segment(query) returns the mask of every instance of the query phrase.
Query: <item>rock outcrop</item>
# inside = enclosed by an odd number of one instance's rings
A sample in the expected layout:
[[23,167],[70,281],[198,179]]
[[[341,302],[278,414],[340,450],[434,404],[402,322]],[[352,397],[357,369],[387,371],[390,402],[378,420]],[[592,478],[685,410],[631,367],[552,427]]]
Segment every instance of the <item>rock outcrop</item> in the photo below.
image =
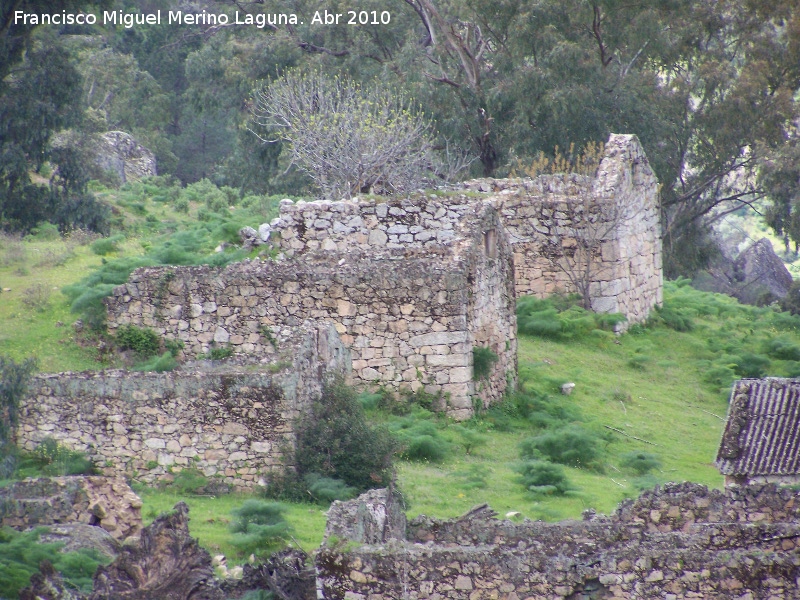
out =
[[100,134],[96,157],[98,165],[101,169],[115,173],[121,183],[137,180],[147,176],[157,175],[156,159],[154,153],[140,144],[134,137],[127,133],[120,131],[112,131]]
[[94,576],[94,588],[89,600],[224,600],[225,596],[219,588],[214,576],[211,555],[189,536],[188,525],[188,506],[182,502],[178,502],[171,513],[160,516],[149,526],[143,529],[138,542],[125,545],[116,560],[106,567],[100,567]]

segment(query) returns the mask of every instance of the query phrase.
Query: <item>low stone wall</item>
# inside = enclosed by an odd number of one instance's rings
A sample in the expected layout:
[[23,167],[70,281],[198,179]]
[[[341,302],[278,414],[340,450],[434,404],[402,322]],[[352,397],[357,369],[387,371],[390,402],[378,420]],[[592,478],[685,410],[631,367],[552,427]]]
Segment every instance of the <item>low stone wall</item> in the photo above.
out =
[[[316,557],[320,598],[349,600],[403,598],[496,598],[500,600],[577,598],[796,598],[800,565],[800,492],[770,486],[732,489],[722,492],[694,484],[670,484],[624,504],[610,517],[593,517],[587,513],[587,520],[556,523],[499,521],[483,506],[459,519],[446,521],[418,517],[407,526],[407,540],[387,539],[384,544],[353,547],[326,545]],[[339,531],[340,538],[359,540],[357,535]]]
[[332,325],[300,326],[274,338],[277,348],[276,361],[266,365],[194,365],[194,370],[179,370],[165,373],[109,371],[39,375],[32,379],[29,395],[20,406],[20,420],[16,435],[18,446],[31,451],[45,438],[51,438],[72,449],[85,452],[98,466],[111,474],[122,473],[148,483],[171,478],[174,473],[191,466],[232,486],[247,488],[258,485],[265,476],[282,465],[282,450],[294,441],[294,423],[320,395],[326,376],[349,371],[349,358]]
[[35,526],[80,523],[99,526],[116,539],[120,540],[139,533],[142,527],[141,511],[142,501],[122,478],[95,476],[75,476],[32,479],[17,482],[0,489],[0,525],[22,530]]

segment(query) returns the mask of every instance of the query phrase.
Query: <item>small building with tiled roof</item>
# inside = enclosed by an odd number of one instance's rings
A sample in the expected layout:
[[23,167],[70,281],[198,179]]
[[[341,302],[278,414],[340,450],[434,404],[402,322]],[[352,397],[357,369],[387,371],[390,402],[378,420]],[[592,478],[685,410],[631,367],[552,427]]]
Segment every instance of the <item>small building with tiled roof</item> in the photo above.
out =
[[715,463],[724,476],[726,485],[771,482],[782,484],[800,484],[800,379],[765,378],[761,379],[743,379],[734,383],[725,427]]

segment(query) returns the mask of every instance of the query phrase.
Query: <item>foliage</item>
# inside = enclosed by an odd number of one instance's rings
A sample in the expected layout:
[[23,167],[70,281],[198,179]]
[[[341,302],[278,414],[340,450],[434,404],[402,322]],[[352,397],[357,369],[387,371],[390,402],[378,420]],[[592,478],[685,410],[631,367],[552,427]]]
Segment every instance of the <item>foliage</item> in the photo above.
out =
[[518,331],[524,334],[556,339],[571,339],[585,336],[595,330],[613,331],[617,324],[622,322],[626,319],[620,314],[599,314],[591,312],[574,303],[580,301],[580,297],[555,297],[547,299],[540,299],[533,296],[523,296],[517,300],[517,313]]
[[520,445],[520,453],[523,459],[546,459],[553,462],[575,467],[596,468],[596,460],[599,455],[597,439],[591,432],[577,425],[571,425],[560,429],[550,430],[524,440]]
[[121,235],[114,235],[116,236],[107,237],[98,239],[91,243],[90,247],[93,253],[101,256],[105,256],[118,251],[120,242],[125,238]]
[[473,378],[475,381],[488,379],[493,365],[497,362],[499,358],[497,354],[487,347],[479,346],[473,347]]
[[661,462],[656,454],[638,451],[623,454],[621,458],[621,465],[625,468],[630,469],[639,475],[643,475],[652,470],[657,470],[661,468]]
[[19,409],[20,403],[26,393],[30,378],[36,368],[36,359],[27,359],[17,362],[0,354],[0,477],[8,477],[13,471],[15,466],[12,439],[13,432],[19,421]]
[[423,409],[417,408],[409,415],[392,421],[389,428],[400,444],[401,448],[400,456],[409,460],[439,462],[443,460],[450,454],[451,444],[440,435],[438,429],[433,421],[434,416],[430,412]]
[[155,331],[146,327],[140,327],[130,324],[119,326],[115,335],[115,340],[118,346],[123,350],[132,350],[141,358],[148,358],[158,353],[161,345],[161,339]]
[[294,460],[298,477],[302,478],[311,473],[343,481],[346,485],[359,491],[388,485],[392,472],[392,459],[397,444],[386,429],[369,425],[354,391],[340,382],[333,382],[326,386],[320,399],[314,403],[309,413],[297,426],[297,443]]
[[153,356],[148,360],[138,363],[132,370],[142,371],[165,372],[173,370],[178,367],[179,364],[170,350],[158,356]]
[[287,507],[279,503],[253,499],[249,499],[244,502],[241,507],[232,511],[233,519],[230,529],[233,534],[232,544],[237,547],[242,555],[254,554],[260,557],[266,557],[284,542],[291,529],[284,516]]
[[215,346],[210,348],[203,358],[206,358],[210,360],[217,360],[217,361],[226,359],[232,356],[233,352],[232,348],[227,346],[223,347],[217,347]]
[[98,472],[94,464],[84,453],[67,448],[51,438],[46,438],[30,453],[20,455],[16,476],[21,477],[87,475],[94,475]]
[[516,466],[515,470],[520,474],[519,481],[528,491],[535,495],[562,495],[574,488],[569,483],[563,468],[548,461],[536,460],[528,460]]
[[41,543],[40,538],[48,529],[41,527],[25,532],[18,532],[9,528],[0,528],[0,573],[4,573],[0,580],[0,597],[12,599],[19,597],[19,592],[30,584],[30,577],[39,570],[39,565],[44,561],[50,562],[57,572],[61,574],[67,584],[75,587],[86,593],[90,592],[92,587],[92,578],[98,566],[109,562],[96,551],[83,549],[78,551],[65,553],[61,552],[64,543]]
[[264,131],[264,141],[283,141],[291,153],[291,162],[308,175],[326,198],[336,199],[369,192],[384,194],[408,192],[421,188],[435,174],[429,123],[423,113],[403,95],[376,83],[363,85],[344,75],[329,76],[317,71],[291,71],[255,92],[254,124]]
[[51,293],[50,287],[45,284],[40,282],[33,285],[27,288],[23,291],[22,303],[29,308],[35,310],[42,312],[48,307]]
[[209,484],[209,480],[198,468],[182,468],[174,477],[169,487],[180,495],[195,494],[199,493]]
[[322,504],[327,505],[336,500],[348,500],[356,496],[357,490],[353,487],[348,486],[341,480],[321,476],[315,473],[307,473],[303,479],[304,484],[312,498],[316,501]]

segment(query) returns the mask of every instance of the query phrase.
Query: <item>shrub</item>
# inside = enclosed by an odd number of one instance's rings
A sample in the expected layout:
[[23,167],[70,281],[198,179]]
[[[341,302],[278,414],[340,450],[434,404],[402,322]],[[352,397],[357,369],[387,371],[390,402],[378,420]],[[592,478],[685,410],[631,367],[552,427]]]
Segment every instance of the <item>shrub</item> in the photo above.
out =
[[499,359],[498,355],[489,348],[481,346],[473,347],[473,380],[487,380],[493,366]]
[[18,363],[0,354],[0,478],[9,477],[14,471],[16,464],[16,457],[15,448],[12,443],[12,434],[18,424],[19,405],[22,399],[26,395],[30,378],[36,367],[36,360],[28,359]]
[[622,455],[621,465],[625,468],[631,469],[639,475],[643,475],[652,470],[661,468],[661,463],[657,455],[644,452],[630,452]]
[[146,358],[154,355],[158,353],[160,348],[160,338],[156,332],[151,329],[128,324],[119,327],[115,336],[116,343],[122,350],[132,350],[141,358]]
[[572,486],[570,485],[564,472],[563,468],[550,462],[538,460],[528,460],[516,466],[514,470],[520,474],[519,481],[527,490],[535,495],[552,495],[556,494],[561,495],[571,490]]
[[93,253],[102,256],[104,256],[119,251],[119,243],[125,238],[120,235],[110,237],[98,239],[91,243],[90,248]]
[[548,431],[523,441],[520,446],[522,459],[538,459],[545,458],[553,462],[575,467],[589,467],[593,466],[598,455],[597,441],[593,434],[578,426],[573,425],[552,431]]
[[144,362],[138,364],[132,369],[136,371],[151,372],[165,372],[173,370],[178,367],[178,362],[170,351],[168,351],[159,356],[155,356]]
[[325,504],[329,504],[336,500],[348,500],[356,496],[357,490],[353,487],[347,486],[346,482],[336,479],[322,476],[315,473],[309,473],[303,479],[305,485],[308,491],[315,501]]
[[56,476],[89,475],[98,473],[94,463],[86,457],[84,453],[68,449],[51,438],[46,438],[32,452],[21,457],[18,469],[18,476]]
[[295,458],[296,471],[300,478],[310,473],[340,480],[359,491],[387,485],[391,479],[392,469],[392,458],[398,445],[386,429],[369,425],[353,390],[338,381],[326,385],[319,400],[314,403],[308,414],[298,425]]
[[54,224],[47,222],[40,222],[37,226],[31,229],[31,235],[38,240],[49,241],[59,239],[60,235],[58,227]]
[[231,542],[243,555],[254,554],[260,557],[267,556],[284,542],[291,529],[283,515],[287,507],[279,503],[253,499],[249,499],[239,508],[231,511],[234,519],[231,525],[231,531],[233,535]]
[[208,352],[203,357],[210,360],[223,360],[228,358],[233,355],[233,350],[229,347],[211,347]]
[[395,421],[390,425],[390,429],[400,443],[402,450],[400,454],[403,458],[414,461],[425,461],[438,462],[449,456],[451,444],[441,437],[435,424],[431,421],[432,415],[427,411],[418,408],[413,414]]
[[518,300],[516,312],[519,332],[524,334],[556,339],[572,339],[584,336],[595,330],[614,331],[618,324],[626,320],[624,316],[618,313],[606,314],[599,314],[588,311],[581,307],[574,304],[574,300],[567,300],[563,297],[555,296],[545,300],[536,298],[532,296],[524,296]]
[[796,344],[790,339],[784,336],[780,336],[767,341],[765,345],[765,351],[770,357],[781,360],[796,361],[800,361],[800,345]]
[[41,312],[48,308],[51,294],[50,286],[44,283],[38,283],[25,289],[21,300],[24,305],[31,309]]
[[770,360],[765,356],[748,352],[744,352],[737,357],[735,361],[734,371],[741,377],[748,378],[759,378],[764,377],[770,364]]
[[683,311],[665,303],[662,307],[657,307],[655,313],[660,321],[669,328],[679,332],[685,332],[692,331],[695,325],[692,317],[687,314]]
[[99,565],[110,562],[94,550],[83,549],[73,552],[62,552],[64,543],[42,543],[39,538],[48,529],[40,527],[31,531],[18,532],[6,527],[0,530],[0,598],[18,598],[21,590],[29,585],[31,576],[39,570],[39,565],[46,561],[50,563],[56,571],[60,572],[66,584],[87,593],[91,592],[93,575]]
[[210,483],[208,479],[198,468],[184,468],[174,476],[173,480],[169,485],[170,488],[179,494],[183,495],[192,494],[197,494]]

